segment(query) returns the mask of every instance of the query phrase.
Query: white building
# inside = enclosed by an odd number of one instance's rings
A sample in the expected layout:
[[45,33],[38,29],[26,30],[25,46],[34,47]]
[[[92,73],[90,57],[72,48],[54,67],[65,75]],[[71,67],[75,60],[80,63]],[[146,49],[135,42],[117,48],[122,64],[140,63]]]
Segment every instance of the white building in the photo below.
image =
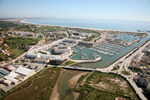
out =
[[16,72],[17,73],[27,76],[32,73],[32,70],[25,68],[21,67],[17,69]]

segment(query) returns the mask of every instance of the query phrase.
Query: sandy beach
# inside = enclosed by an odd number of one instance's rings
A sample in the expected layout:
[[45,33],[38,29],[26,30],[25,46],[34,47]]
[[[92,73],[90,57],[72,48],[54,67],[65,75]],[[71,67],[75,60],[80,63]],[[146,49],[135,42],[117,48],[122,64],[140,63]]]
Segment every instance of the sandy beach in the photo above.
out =
[[[79,83],[77,82],[82,75],[85,75],[89,73],[90,72],[84,72],[82,73],[77,75],[73,77],[69,80],[71,89],[72,89]],[[80,93],[74,92],[73,90],[72,94],[74,95],[74,100],[78,100],[76,99],[78,98]]]
[[[99,31],[117,31],[119,30],[114,30],[100,29],[90,28],[76,27],[62,26],[53,25],[39,24],[33,23],[23,22],[28,19],[24,19],[20,21],[20,23],[31,24],[42,26],[51,26],[55,27],[53,26],[57,27],[68,28],[74,28],[85,29]],[[122,32],[128,32],[130,31],[119,31]],[[138,33],[136,32],[130,32],[132,33]]]

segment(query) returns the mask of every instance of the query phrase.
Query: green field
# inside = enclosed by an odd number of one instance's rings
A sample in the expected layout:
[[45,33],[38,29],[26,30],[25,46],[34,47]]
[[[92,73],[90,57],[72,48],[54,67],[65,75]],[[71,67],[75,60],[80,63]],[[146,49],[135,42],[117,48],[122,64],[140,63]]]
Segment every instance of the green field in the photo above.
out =
[[59,77],[61,68],[47,68],[47,69],[41,72],[36,75],[35,75],[30,79],[29,79],[21,85],[14,89],[13,90],[10,95],[9,94],[6,98],[5,96],[5,100],[49,100],[50,98],[50,96],[52,92],[58,78]]
[[[135,99],[139,100],[138,96],[136,94],[127,81],[123,78],[117,75],[104,73],[96,72],[93,73],[93,74],[89,76],[85,82],[78,86],[80,87],[76,88],[75,87],[75,91],[80,93],[80,95],[78,99],[79,100],[83,99],[82,100],[86,98],[86,100],[113,100],[117,97],[126,98],[126,100]],[[79,79],[81,82],[82,76],[81,79]]]
[[[9,46],[9,50],[13,53],[11,54],[10,55],[11,58],[16,58],[25,52],[28,51],[29,47],[29,46],[37,44],[39,40],[41,40],[40,36],[39,38],[33,38],[19,37],[5,37],[4,42],[5,43]],[[8,57],[6,55],[0,54],[0,61],[4,61],[7,60]],[[3,44],[0,46],[0,48],[2,48],[3,50],[6,49]],[[24,46],[27,45],[26,47]]]
[[72,64],[77,62],[71,61],[70,60],[66,62],[61,66],[67,66],[71,64]]
[[15,55],[12,57],[16,58],[25,52],[17,48],[15,49],[10,49],[10,51]]
[[122,74],[126,75],[130,75],[131,74],[127,71],[121,71]]

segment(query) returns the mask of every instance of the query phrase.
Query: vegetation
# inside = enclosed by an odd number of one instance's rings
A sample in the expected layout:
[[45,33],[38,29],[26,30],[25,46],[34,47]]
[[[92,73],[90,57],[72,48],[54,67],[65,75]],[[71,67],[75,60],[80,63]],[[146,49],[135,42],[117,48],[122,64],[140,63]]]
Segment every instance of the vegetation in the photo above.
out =
[[115,71],[119,69],[120,67],[121,66],[117,65],[117,68],[114,68],[110,71]]
[[131,74],[127,71],[121,71],[122,74],[126,75],[130,75]]
[[24,100],[22,99],[31,100],[38,100],[36,99],[45,100],[49,100],[50,96],[58,78],[59,77],[61,68],[47,68],[43,70],[44,71],[39,72],[28,79],[19,85],[2,95],[1,96],[1,92],[0,95],[1,99],[5,98],[5,100]]
[[15,63],[19,63],[19,62],[18,58],[15,62]]
[[103,91],[93,90],[87,100],[115,100],[116,97],[123,98],[127,99],[125,100],[129,100],[131,99],[123,96],[121,96],[117,95],[106,92]]
[[130,100],[131,98],[134,99],[139,99],[132,88],[131,89],[130,85],[125,81],[126,80],[121,77],[117,75],[113,74],[102,73],[98,72],[95,72],[91,74],[84,83],[84,84],[79,85],[79,87],[74,89],[76,90],[75,91],[80,93],[79,98],[78,96],[78,100],[86,100],[84,99],[89,100],[113,100],[117,97],[125,98],[126,100]]
[[76,29],[85,33],[95,33],[99,34],[99,32],[93,30],[85,29]]
[[84,39],[83,41],[91,41],[95,38],[99,36],[101,34],[96,34],[98,35],[92,35]]
[[77,62],[71,61],[70,60],[66,62],[61,66],[67,66],[71,64],[72,64]]
[[108,40],[110,39],[105,39],[105,40],[110,42],[119,43],[118,41]]
[[78,83],[78,84],[82,84],[81,83],[85,77],[87,77],[88,74],[84,75],[83,75],[79,78]]
[[[33,38],[19,37],[5,37],[4,42],[5,43],[9,46],[10,53],[11,52],[13,53],[9,55],[11,56],[9,57],[13,58],[16,58],[25,52],[28,51],[30,45],[34,45],[42,38]],[[5,54],[0,54],[0,61],[6,61],[8,57],[9,56],[3,55]],[[0,46],[3,50],[6,49],[4,46],[5,45],[2,45]]]
[[8,57],[9,56],[3,55],[5,54],[0,54],[0,61],[6,61]]
[[136,72],[140,72],[140,70],[138,69],[131,68],[131,71]]
[[2,29],[0,31],[5,32],[9,31],[11,29],[23,31],[31,31],[31,27],[32,28],[36,27],[33,25],[27,25],[19,24],[12,22],[4,21],[0,21],[0,26]]
[[146,52],[146,56],[150,56],[150,52]]

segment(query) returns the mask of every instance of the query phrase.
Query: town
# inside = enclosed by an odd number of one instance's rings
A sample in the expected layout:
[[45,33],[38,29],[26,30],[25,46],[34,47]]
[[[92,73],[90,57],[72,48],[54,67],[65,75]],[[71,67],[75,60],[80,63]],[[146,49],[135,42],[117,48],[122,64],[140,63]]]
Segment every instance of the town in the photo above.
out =
[[[95,77],[92,75],[98,72],[108,73],[120,76],[124,78],[130,85],[138,96],[136,98],[136,95],[132,96],[130,94],[126,94],[127,98],[133,99],[138,98],[145,100],[146,98],[149,99],[150,87],[150,78],[149,74],[150,70],[149,66],[150,56],[150,43],[148,39],[140,45],[134,48],[133,49],[132,44],[140,42],[143,38],[147,37],[148,33],[144,32],[131,32],[117,31],[89,29],[63,27],[40,25],[23,23],[19,22],[9,22],[1,21],[0,24],[0,69],[0,87],[2,92],[7,93],[17,86],[22,84],[35,75],[39,73],[43,70],[47,68],[62,68],[66,69],[86,71],[91,72],[80,84],[76,89],[77,92],[81,92],[80,89],[86,84],[93,84],[93,88],[98,87],[98,86],[94,81],[89,79],[91,77]],[[89,68],[79,67],[78,64],[87,63],[101,62],[101,60],[106,59],[106,57],[110,58],[115,57],[120,54],[128,47],[132,47],[132,49],[126,52],[113,62],[105,68]],[[6,95],[2,94],[5,95],[0,97],[5,98],[8,94]],[[85,82],[86,78],[88,81],[87,83]],[[55,71],[52,72],[55,74]]]

